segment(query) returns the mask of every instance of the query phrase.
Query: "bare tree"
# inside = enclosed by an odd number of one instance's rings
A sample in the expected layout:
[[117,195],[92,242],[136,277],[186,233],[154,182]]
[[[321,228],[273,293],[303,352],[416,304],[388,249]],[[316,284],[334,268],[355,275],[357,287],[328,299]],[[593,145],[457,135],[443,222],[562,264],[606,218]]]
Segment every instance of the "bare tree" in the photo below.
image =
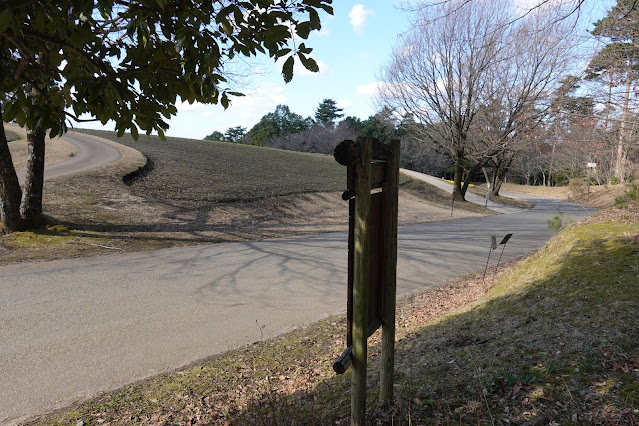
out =
[[[455,168],[455,190],[458,197],[463,199],[470,179],[483,167],[490,164],[494,191],[498,193],[499,185],[516,157],[517,145],[526,142],[525,132],[540,120],[549,105],[545,98],[564,75],[568,61],[566,56],[571,50],[570,25],[563,23],[552,10],[541,9],[520,19],[514,19],[515,9],[511,3],[486,0],[451,0],[419,11],[414,30],[405,37],[382,73],[386,84],[381,95],[381,100],[397,110],[411,113],[418,125],[416,131],[423,139],[451,157]],[[435,15],[441,17],[433,21]]]
[[[474,117],[481,105],[481,99],[487,88],[487,70],[494,66],[503,43],[501,30],[508,22],[493,1],[477,0],[460,9],[458,0],[444,3],[422,11],[416,16],[412,31],[405,35],[396,49],[390,62],[382,71],[382,78],[386,84],[380,93],[381,101],[396,110],[410,113],[417,125],[412,129],[415,135],[433,144],[437,150],[450,155],[454,163],[455,197],[463,199],[469,182],[462,187],[465,162],[468,158],[468,133]],[[443,16],[436,23],[432,22],[432,13]]]
[[538,11],[510,24],[505,32],[507,36],[499,60],[490,72],[488,96],[491,96],[478,113],[471,131],[475,143],[474,148],[475,161],[483,165],[489,165],[493,175],[489,179],[492,195],[498,195],[501,186],[514,160],[520,153],[522,145],[526,144],[533,138],[536,131],[552,108],[551,96],[558,86],[562,86],[571,63],[576,62],[571,55],[574,50],[574,40],[571,36],[572,30],[570,23],[558,19],[557,11],[540,9]]
[[316,124],[309,129],[293,133],[286,133],[272,138],[265,141],[264,146],[281,149],[303,152],[308,152],[324,154],[331,154],[337,145],[345,139],[354,139],[358,135],[348,125],[344,120],[334,127],[320,124]]

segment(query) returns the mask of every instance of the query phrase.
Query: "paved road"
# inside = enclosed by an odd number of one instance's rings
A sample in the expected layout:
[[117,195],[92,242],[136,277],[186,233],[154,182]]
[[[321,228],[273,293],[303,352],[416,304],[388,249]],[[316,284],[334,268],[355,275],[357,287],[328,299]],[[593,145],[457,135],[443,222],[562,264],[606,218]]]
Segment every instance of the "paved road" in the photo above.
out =
[[[4,266],[0,270],[0,423],[11,423],[27,416],[45,412],[146,377],[171,370],[209,356],[277,335],[297,327],[345,310],[346,282],[346,236],[340,232],[307,238],[281,239],[202,246]],[[492,234],[515,233],[503,256],[508,259],[541,247],[551,235],[546,222],[559,208],[574,219],[589,214],[582,206],[554,200],[535,199],[537,206],[534,210],[490,217],[431,223],[401,227],[399,237],[398,292],[402,295],[439,285],[446,280],[484,267]]]
[[[45,167],[44,176],[45,180],[49,180],[58,177],[90,170],[110,163],[120,158],[120,153],[118,149],[104,143],[83,135],[80,133],[68,132],[61,138],[71,143],[77,148],[77,154],[64,161],[50,165]],[[18,176],[20,184],[24,183],[26,171],[18,172]],[[6,127],[11,130],[11,125]]]
[[[470,192],[466,192],[465,199],[468,201],[483,206],[485,206],[489,209],[504,214],[509,214],[519,212],[521,212],[521,209],[500,204],[484,198]],[[441,189],[451,194],[453,191],[453,185],[440,178],[405,169],[401,169],[401,172],[418,180],[428,183]],[[509,194],[501,193],[504,195],[509,195],[514,196],[514,194]]]

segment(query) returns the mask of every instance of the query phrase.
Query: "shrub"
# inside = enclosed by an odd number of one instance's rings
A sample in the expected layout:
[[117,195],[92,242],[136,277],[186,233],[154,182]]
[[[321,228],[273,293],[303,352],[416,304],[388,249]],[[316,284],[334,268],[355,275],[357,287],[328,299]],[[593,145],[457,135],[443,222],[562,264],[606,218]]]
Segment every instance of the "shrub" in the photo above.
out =
[[629,207],[632,204],[639,203],[639,184],[635,183],[626,191],[626,193],[620,196],[615,199],[614,207],[621,208]]
[[562,211],[557,211],[559,212],[547,221],[548,227],[554,231],[556,233],[557,233],[563,229],[565,225],[564,226],[563,220],[564,222],[564,212]]

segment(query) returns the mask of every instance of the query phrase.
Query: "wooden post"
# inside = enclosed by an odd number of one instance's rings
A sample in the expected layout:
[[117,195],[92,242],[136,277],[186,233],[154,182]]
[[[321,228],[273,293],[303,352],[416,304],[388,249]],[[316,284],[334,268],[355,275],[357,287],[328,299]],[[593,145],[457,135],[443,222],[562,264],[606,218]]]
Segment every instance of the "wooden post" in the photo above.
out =
[[382,345],[380,381],[380,403],[391,405],[393,399],[395,338],[396,284],[398,213],[398,196],[399,178],[400,140],[391,140],[390,145],[392,154],[386,165],[386,181],[382,187],[383,195],[383,211],[385,212],[383,233],[384,237],[383,280],[384,286],[382,320]]
[[351,426],[366,425],[366,379],[367,357],[368,296],[369,276],[369,250],[370,244],[369,229],[371,196],[370,192],[371,164],[371,138],[357,138],[357,157],[355,165],[356,175],[355,215],[354,220],[354,261],[353,270],[354,274],[353,293],[352,355],[351,406]]

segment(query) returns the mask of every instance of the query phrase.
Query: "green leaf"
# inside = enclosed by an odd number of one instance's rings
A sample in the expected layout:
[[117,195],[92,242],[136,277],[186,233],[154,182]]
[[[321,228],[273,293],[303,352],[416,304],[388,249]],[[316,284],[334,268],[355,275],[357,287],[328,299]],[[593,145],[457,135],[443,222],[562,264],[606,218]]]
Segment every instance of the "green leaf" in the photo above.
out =
[[132,20],[128,22],[126,31],[129,38],[133,39],[134,33],[135,35],[137,25],[135,20]]
[[290,55],[287,59],[284,64],[282,68],[282,74],[285,82],[287,83],[291,81],[293,77],[294,56]]
[[138,130],[136,125],[132,125],[131,128],[131,134],[132,138],[136,141],[138,140],[139,136]]
[[275,57],[278,58],[279,58],[286,55],[290,53],[292,49],[288,48],[279,50],[275,53]]
[[317,63],[313,58],[307,57],[302,53],[298,51],[298,56],[300,59],[304,67],[308,70],[312,72],[319,72],[319,67]]
[[304,39],[306,39],[309,37],[310,33],[313,29],[310,21],[300,22],[296,27],[296,31],[298,35]]
[[311,25],[314,30],[318,30],[321,29],[321,25],[320,18],[318,12],[314,9],[309,9],[309,18]]
[[12,13],[10,8],[6,8],[0,16],[0,32],[3,32],[10,26],[11,22]]
[[220,20],[220,24],[222,28],[222,31],[228,36],[230,36],[232,33],[232,27],[228,20],[224,17],[223,16]]
[[298,48],[298,51],[301,52],[306,55],[310,54],[312,52],[312,48],[306,47],[305,43],[301,43]]
[[277,43],[284,40],[290,38],[290,32],[288,27],[283,25],[277,25],[267,29],[264,34],[264,38],[265,42],[270,43]]

